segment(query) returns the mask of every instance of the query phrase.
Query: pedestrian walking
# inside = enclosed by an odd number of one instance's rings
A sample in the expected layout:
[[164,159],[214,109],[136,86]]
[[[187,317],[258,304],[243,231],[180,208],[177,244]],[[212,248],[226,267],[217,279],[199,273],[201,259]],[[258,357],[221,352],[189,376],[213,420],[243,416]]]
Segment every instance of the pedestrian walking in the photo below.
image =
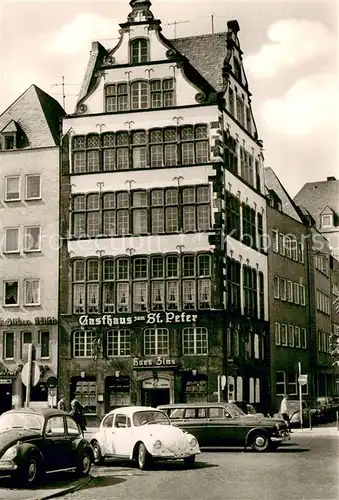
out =
[[289,395],[285,394],[281,402],[280,407],[280,413],[282,418],[286,421],[288,429],[290,433],[292,432],[290,429],[290,421],[287,404],[288,398],[288,396]]
[[57,407],[59,410],[66,411],[66,406],[64,396],[62,395],[57,405]]
[[79,426],[80,427],[82,431],[86,431],[86,420],[84,414],[84,408],[76,398],[74,398],[71,402],[71,409],[70,414]]

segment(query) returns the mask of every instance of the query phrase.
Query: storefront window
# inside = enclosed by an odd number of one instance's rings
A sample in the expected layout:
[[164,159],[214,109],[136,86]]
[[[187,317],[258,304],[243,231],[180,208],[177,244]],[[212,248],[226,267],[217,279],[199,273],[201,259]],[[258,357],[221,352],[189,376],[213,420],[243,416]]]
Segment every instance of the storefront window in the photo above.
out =
[[14,357],[14,333],[12,332],[5,332],[4,335],[4,359],[13,359]]
[[75,394],[76,398],[84,408],[86,414],[96,413],[97,391],[97,383],[95,380],[91,380],[87,379],[88,380],[81,380],[76,383]]
[[49,331],[40,331],[39,333],[41,348],[41,358],[49,358],[50,354],[50,335]]
[[190,403],[207,402],[207,377],[203,379],[197,378],[193,378],[186,381],[185,388],[185,402]]
[[127,376],[121,376],[117,377],[113,376],[107,376],[105,382],[105,411],[107,412],[115,408],[124,406],[128,406],[131,404],[130,393],[130,378]]

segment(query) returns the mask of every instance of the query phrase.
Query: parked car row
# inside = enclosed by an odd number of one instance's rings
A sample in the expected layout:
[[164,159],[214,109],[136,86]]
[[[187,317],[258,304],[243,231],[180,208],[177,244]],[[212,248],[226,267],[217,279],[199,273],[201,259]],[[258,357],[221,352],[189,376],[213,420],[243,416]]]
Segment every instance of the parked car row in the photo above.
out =
[[102,464],[104,460],[112,458],[134,460],[140,469],[150,468],[155,460],[183,460],[186,467],[192,467],[201,447],[226,446],[247,446],[258,452],[273,451],[289,437],[286,424],[283,420],[264,417],[260,414],[246,415],[237,405],[230,403],[198,403],[189,404],[166,405],[157,408],[138,406],[124,407],[113,410],[104,416],[97,432],[87,440],[76,421],[66,412],[53,409],[40,409],[24,408],[7,411],[0,416],[0,476],[11,476],[16,483],[30,487],[37,485],[47,473],[63,470],[73,470],[80,475],[88,475],[92,464]]
[[332,397],[319,397],[311,402],[311,408],[315,409],[318,416],[318,418],[321,423],[332,422],[336,420],[336,414],[339,410],[339,400],[335,401]]
[[160,406],[158,408],[166,412],[174,425],[193,434],[197,439],[201,447],[250,447],[257,452],[274,451],[289,437],[288,429],[285,421],[280,418],[275,419],[266,417],[259,414],[246,414],[234,403],[218,403],[175,404]]
[[[336,420],[336,412],[339,411],[339,403],[336,403],[332,398],[326,397],[319,397],[315,399],[303,400],[302,403],[302,420],[303,426],[316,425],[324,423],[332,422]],[[300,427],[301,423],[300,414],[300,403],[299,399],[293,400],[291,399],[287,401],[287,405],[290,422],[290,427]],[[279,412],[274,414],[275,419],[280,417]]]

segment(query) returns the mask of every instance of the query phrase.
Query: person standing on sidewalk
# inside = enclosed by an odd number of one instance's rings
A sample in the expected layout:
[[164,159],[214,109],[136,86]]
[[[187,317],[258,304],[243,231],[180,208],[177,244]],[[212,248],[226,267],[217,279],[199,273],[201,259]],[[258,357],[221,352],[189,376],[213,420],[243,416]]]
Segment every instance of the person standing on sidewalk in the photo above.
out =
[[70,414],[78,424],[83,432],[86,431],[86,420],[84,414],[84,408],[76,398],[74,398],[71,402],[71,409]]
[[290,428],[290,421],[287,404],[288,399],[288,395],[286,394],[285,394],[281,402],[280,407],[280,414],[282,418],[286,421],[287,426],[290,433],[292,432]]
[[66,411],[66,406],[64,396],[62,395],[57,405],[57,407],[59,410]]

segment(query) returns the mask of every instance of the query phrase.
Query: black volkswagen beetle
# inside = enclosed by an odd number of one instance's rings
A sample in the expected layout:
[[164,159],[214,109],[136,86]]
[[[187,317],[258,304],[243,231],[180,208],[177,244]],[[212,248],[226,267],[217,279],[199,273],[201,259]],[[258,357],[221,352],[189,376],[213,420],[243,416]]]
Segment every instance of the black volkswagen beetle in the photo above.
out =
[[52,409],[35,410],[28,408],[21,408],[5,412],[0,417],[0,476],[11,476],[16,483],[27,486],[36,486],[41,480],[45,473],[53,472],[61,470],[75,470],[81,475],[88,475],[94,458],[92,449],[89,442],[83,437],[83,433],[72,417],[63,411]]

